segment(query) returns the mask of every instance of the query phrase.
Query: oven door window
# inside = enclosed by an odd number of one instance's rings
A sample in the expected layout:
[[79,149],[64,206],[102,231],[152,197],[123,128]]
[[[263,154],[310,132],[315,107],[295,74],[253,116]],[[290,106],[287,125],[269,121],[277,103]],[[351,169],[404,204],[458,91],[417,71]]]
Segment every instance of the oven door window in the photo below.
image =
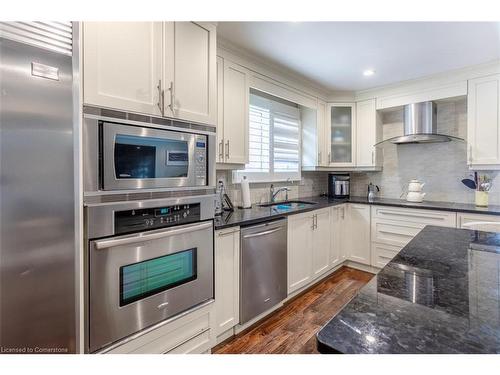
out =
[[161,292],[189,282],[197,278],[196,248],[192,248],[187,250],[120,267],[120,306],[124,306],[131,303]]
[[187,177],[189,168],[188,145],[187,141],[159,138],[117,134],[115,138],[114,151],[114,157],[115,175],[116,179],[144,179],[167,178],[178,178]]

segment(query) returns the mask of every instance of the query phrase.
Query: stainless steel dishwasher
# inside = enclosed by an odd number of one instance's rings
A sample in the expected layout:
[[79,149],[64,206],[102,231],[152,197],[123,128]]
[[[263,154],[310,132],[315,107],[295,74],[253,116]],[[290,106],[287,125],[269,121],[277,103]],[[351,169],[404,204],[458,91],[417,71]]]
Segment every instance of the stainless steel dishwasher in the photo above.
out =
[[248,227],[241,229],[240,284],[240,324],[245,323],[285,299],[287,295],[287,219],[280,219],[273,221]]

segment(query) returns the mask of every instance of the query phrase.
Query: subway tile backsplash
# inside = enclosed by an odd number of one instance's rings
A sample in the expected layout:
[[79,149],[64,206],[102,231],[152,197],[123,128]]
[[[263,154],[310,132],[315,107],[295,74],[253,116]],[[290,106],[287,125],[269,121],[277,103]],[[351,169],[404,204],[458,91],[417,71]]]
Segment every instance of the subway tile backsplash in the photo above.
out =
[[[467,164],[467,142],[452,141],[447,143],[394,145],[386,145],[383,150],[384,156],[383,169],[379,172],[351,172],[351,196],[366,196],[369,181],[381,187],[378,196],[388,198],[400,198],[409,181],[415,178],[426,183],[424,189],[426,193],[425,200],[466,203],[475,203],[474,191],[467,188],[461,183],[461,179],[471,177]],[[437,102],[438,111],[437,120],[438,132],[466,139],[467,131],[467,114],[465,98],[453,101]],[[290,188],[289,199],[317,196],[327,192],[327,180],[328,172],[302,172],[301,182],[285,183],[274,183],[276,188],[286,186]],[[403,134],[403,109],[383,113],[383,139],[388,139]],[[231,171],[217,170],[217,180],[223,179],[229,196],[236,205],[241,205],[241,194],[239,184],[231,184]],[[269,183],[250,184],[252,204],[269,202]],[[485,171],[493,180],[493,186],[489,195],[489,204],[500,204],[500,171]],[[280,200],[285,198],[284,191],[276,198]]]
[[[288,187],[290,190],[288,194],[289,199],[296,199],[305,197],[318,196],[327,192],[327,172],[302,172],[302,177],[301,181],[289,182],[274,182],[275,190],[281,187]],[[231,171],[221,170],[217,170],[217,181],[222,180],[226,188],[227,193],[235,205],[242,205],[240,184],[232,184]],[[271,183],[251,183],[250,188],[252,204],[264,203],[270,201],[269,193]],[[280,192],[276,200],[285,200],[285,192]]]
[[[379,196],[387,198],[400,198],[403,191],[408,185],[409,180],[416,178],[425,183],[424,192],[426,192],[425,200],[467,203],[474,203],[474,191],[467,188],[461,183],[461,179],[469,177],[471,173],[467,165],[467,142],[452,141],[447,143],[391,145],[384,147],[384,160],[382,172],[351,173],[351,195],[365,195],[367,191],[367,184],[371,182],[380,186],[381,190]],[[466,99],[461,99],[456,101],[444,102],[438,102],[437,107],[438,111],[437,120],[438,132],[466,139],[467,128],[467,120]],[[383,116],[383,133],[384,139],[403,134],[403,111],[386,112]],[[500,180],[498,171],[485,171],[493,180],[493,186],[489,199],[491,204],[500,204]]]

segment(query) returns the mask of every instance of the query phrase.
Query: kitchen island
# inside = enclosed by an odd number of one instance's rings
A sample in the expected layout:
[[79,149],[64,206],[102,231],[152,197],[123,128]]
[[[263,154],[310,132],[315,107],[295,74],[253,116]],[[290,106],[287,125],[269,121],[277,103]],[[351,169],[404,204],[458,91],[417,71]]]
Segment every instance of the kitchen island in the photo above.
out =
[[500,235],[487,232],[431,226],[427,226],[406,246],[334,317],[317,333],[318,350],[322,353],[477,353],[500,353]]

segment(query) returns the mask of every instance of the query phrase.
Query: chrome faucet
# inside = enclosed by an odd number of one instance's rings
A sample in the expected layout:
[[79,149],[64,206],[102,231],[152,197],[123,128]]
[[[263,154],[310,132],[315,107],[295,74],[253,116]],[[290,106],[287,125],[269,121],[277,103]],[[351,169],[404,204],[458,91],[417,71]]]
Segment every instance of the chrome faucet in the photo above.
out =
[[274,191],[274,186],[275,185],[271,184],[270,189],[270,202],[273,203],[275,202],[275,199],[278,194],[282,191],[285,191],[286,193],[285,201],[288,201],[288,191],[291,190],[287,187],[283,187],[279,189],[276,191]]

